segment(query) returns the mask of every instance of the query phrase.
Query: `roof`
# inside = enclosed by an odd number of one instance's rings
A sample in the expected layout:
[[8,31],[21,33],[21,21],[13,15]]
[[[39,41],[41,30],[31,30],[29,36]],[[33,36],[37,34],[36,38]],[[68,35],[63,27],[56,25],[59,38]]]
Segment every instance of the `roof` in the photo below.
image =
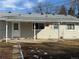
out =
[[12,13],[4,12],[0,12],[0,20],[7,21],[13,21],[26,22],[79,22],[79,19],[75,17],[69,15],[65,16],[67,15],[59,15],[45,14],[44,15],[38,14],[34,14],[36,13],[31,14],[17,13]]

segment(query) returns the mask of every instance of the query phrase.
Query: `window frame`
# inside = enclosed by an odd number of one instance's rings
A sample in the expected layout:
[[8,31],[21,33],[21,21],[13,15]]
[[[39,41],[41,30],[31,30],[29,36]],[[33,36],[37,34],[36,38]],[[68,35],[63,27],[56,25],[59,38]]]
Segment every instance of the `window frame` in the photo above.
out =
[[[36,30],[40,30],[45,28],[45,27],[44,23],[35,23]],[[34,28],[34,22],[33,24],[33,30]],[[40,27],[43,25],[43,28]],[[40,24],[41,24],[41,25],[40,26]]]
[[75,24],[67,24],[67,30],[75,30]]
[[13,26],[14,26],[13,29],[15,30],[19,30],[19,24],[18,23],[14,23]]
[[54,29],[59,29],[59,24],[57,23],[54,24]]

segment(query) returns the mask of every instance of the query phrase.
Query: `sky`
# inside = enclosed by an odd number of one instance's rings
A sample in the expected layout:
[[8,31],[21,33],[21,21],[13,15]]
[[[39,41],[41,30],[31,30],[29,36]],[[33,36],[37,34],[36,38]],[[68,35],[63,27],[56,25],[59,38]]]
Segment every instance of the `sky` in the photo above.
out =
[[34,7],[39,3],[43,3],[47,2],[48,3],[52,3],[53,5],[53,7],[58,7],[56,6],[65,5],[68,9],[70,4],[69,1],[70,0],[0,0],[0,11],[17,11],[24,12],[33,11],[33,7]]

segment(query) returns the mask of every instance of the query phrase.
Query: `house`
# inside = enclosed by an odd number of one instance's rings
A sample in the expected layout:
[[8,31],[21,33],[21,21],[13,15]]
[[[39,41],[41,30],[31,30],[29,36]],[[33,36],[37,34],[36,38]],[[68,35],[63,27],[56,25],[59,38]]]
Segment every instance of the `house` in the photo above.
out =
[[16,13],[12,12],[14,13],[3,12],[0,12],[0,39],[6,39],[6,43],[8,39],[11,39],[16,38],[28,40],[29,39],[35,39],[33,40],[42,39],[59,39],[57,40],[61,39],[65,40],[66,39],[79,39],[79,19],[78,19],[75,17],[69,15],[65,16],[67,15],[59,15],[45,14],[44,15],[38,14],[30,14]]

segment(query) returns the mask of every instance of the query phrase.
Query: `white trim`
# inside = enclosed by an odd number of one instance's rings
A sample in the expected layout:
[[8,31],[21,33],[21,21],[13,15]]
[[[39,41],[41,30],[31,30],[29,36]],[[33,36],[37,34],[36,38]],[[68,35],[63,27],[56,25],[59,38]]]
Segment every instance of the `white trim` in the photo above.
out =
[[6,42],[7,44],[8,36],[8,22],[6,22]]
[[59,28],[58,29],[58,40],[60,40],[60,23],[58,23]]
[[36,26],[34,22],[34,40],[36,40]]

